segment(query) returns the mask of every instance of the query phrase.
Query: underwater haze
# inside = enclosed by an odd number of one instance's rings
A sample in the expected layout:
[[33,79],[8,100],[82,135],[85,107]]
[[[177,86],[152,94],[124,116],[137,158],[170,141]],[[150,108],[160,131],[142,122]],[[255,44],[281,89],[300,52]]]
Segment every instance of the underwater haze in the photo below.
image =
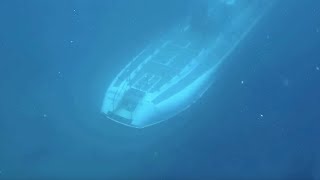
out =
[[202,97],[188,109],[168,121],[143,129],[137,129],[124,126],[106,118],[100,111],[105,92],[108,86],[125,65],[154,38],[182,20],[190,14],[190,3],[200,2],[195,0],[53,0],[49,1],[35,0],[0,0],[0,179],[191,179],[320,179],[320,0],[278,0],[228,58],[220,68],[216,81]]

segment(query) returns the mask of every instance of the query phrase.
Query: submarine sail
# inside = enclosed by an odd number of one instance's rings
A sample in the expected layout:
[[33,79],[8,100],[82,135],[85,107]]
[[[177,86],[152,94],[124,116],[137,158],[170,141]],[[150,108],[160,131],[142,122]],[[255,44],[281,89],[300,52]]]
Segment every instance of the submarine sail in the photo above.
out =
[[203,95],[213,82],[215,77],[216,70],[219,66],[232,52],[253,28],[260,19],[271,6],[273,1],[269,0],[211,0],[209,4],[206,23],[206,27],[197,28],[192,25],[191,18],[186,18],[186,21],[168,30],[163,36],[156,38],[127,64],[114,79],[107,89],[101,110],[109,119],[130,127],[141,128],[147,127],[169,119],[186,109]]

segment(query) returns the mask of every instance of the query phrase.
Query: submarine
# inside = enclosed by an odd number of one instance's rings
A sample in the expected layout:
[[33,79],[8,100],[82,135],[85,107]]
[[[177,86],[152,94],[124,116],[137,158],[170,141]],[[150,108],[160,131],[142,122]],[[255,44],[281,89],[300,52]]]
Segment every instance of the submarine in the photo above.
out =
[[188,108],[201,97],[211,86],[215,79],[217,70],[220,66],[234,50],[247,36],[270,8],[273,4],[273,0],[208,0],[208,11],[206,14],[205,26],[198,28],[193,26],[192,17],[186,17],[184,21],[170,28],[163,34],[159,37],[155,37],[152,41],[135,56],[130,59],[128,63],[115,77],[108,87],[103,100],[101,111],[107,118],[123,125],[135,128],[144,128],[154,125],[172,118]]

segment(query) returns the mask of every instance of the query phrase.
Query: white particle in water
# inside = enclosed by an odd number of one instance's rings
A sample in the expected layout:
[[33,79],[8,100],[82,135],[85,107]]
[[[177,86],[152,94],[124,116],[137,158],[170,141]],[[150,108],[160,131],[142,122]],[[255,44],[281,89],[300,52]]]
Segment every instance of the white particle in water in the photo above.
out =
[[318,66],[316,66],[316,70],[319,71],[320,69],[320,67]]
[[46,118],[47,118],[47,114],[43,114],[43,117]]
[[244,81],[242,79],[241,84],[244,84]]

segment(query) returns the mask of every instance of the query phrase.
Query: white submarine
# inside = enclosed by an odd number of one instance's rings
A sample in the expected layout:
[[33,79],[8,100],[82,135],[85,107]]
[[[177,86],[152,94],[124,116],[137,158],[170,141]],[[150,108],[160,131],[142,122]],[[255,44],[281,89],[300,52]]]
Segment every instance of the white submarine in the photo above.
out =
[[136,128],[144,128],[161,122],[170,119],[187,108],[204,94],[214,81],[216,69],[233,51],[252,29],[265,13],[271,7],[273,0],[209,0],[207,17],[204,23],[206,27],[194,28],[192,24],[192,18],[186,18],[186,21],[169,30],[161,37],[156,38],[127,64],[115,78],[107,89],[101,110],[108,118],[124,125]]

